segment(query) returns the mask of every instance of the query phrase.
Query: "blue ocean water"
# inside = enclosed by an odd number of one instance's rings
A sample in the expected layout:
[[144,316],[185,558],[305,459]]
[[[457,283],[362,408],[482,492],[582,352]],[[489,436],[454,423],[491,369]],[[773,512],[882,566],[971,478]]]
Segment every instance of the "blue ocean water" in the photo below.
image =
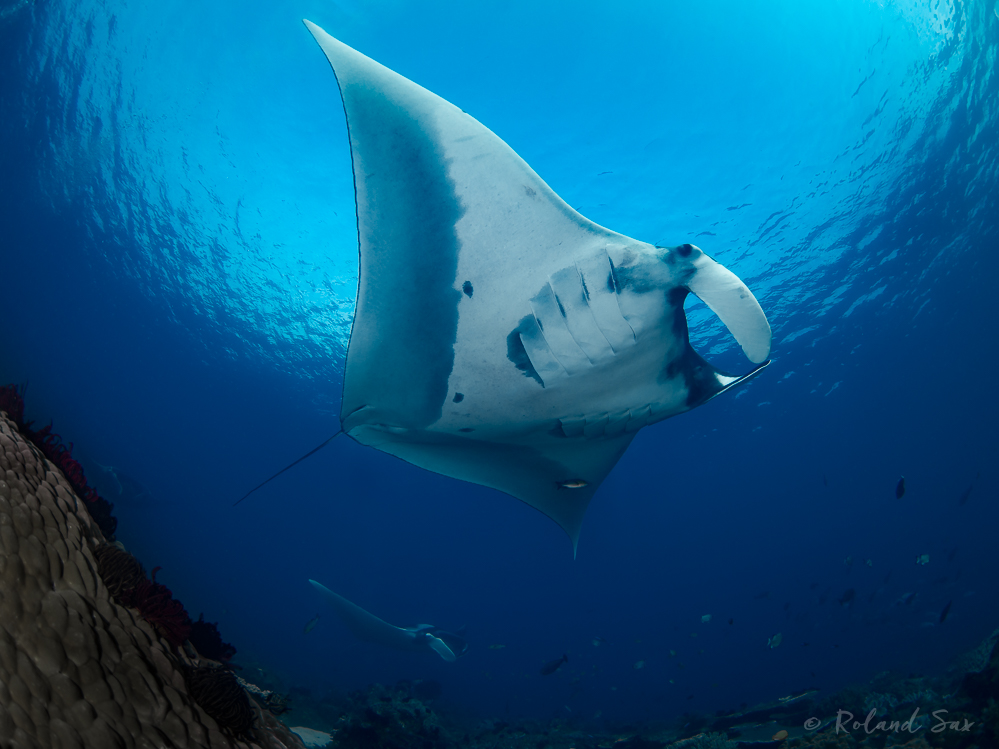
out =
[[[196,616],[202,611],[238,649],[244,676],[326,693],[405,678],[438,680],[452,707],[475,714],[650,719],[768,700],[808,686],[830,691],[888,670],[937,673],[999,625],[996,576],[997,482],[996,316],[999,15],[994,0],[662,3],[386,2],[216,3],[2,0],[0,15],[0,382],[28,382],[28,418],[54,422],[120,518],[118,536]],[[542,514],[498,492],[432,474],[342,438],[234,508],[240,495],[335,432],[357,280],[357,243],[350,156],[341,102],[328,65],[299,19],[303,18],[466,110],[508,142],[571,206],[601,225],[655,244],[693,242],[747,280],[774,326],[773,364],[750,385],[641,432],[590,505],[575,560],[564,533]],[[314,594],[311,577],[393,623],[467,627],[471,652],[454,664],[355,642]],[[692,297],[688,309],[693,343],[723,370],[746,371],[745,360],[720,323]],[[539,676],[540,664],[566,653],[570,662],[552,677]],[[902,474],[909,490],[898,500],[893,489]]]

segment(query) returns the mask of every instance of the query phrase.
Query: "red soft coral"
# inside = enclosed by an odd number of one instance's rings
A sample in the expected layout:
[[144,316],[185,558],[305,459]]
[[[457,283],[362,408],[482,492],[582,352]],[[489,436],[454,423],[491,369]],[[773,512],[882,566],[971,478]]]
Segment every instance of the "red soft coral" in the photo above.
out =
[[155,576],[160,567],[156,567],[151,573],[152,581],[143,578],[127,596],[125,603],[139,610],[140,615],[151,624],[174,646],[179,646],[189,637],[191,630],[191,620],[183,605],[172,597],[172,592],[165,586],[155,582]]
[[107,540],[113,540],[118,521],[112,515],[113,505],[98,495],[95,489],[88,485],[82,465],[71,456],[72,444],[64,445],[60,436],[52,431],[52,424],[37,430],[30,429],[33,422],[24,422],[24,388],[12,384],[0,386],[0,411],[6,411],[21,433],[34,443],[45,456],[63,472],[74,491],[86,502],[85,506]]

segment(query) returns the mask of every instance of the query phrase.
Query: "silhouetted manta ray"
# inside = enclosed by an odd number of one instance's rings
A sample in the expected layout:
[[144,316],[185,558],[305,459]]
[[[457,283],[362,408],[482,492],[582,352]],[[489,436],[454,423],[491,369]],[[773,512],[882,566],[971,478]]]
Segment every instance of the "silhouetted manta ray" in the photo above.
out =
[[[560,524],[576,546],[582,518],[593,494],[641,428],[695,407],[754,375],[767,364],[772,332],[760,305],[742,281],[695,246],[657,247],[602,228],[574,211],[499,137],[455,106],[334,39],[313,23],[304,21],[333,67],[344,105],[353,164],[359,244],[359,278],[355,314],[346,360],[340,417],[343,434],[434,472],[501,490],[533,506]],[[716,313],[757,367],[744,376],[725,375],[703,360],[689,345],[684,299],[692,291]]]
[[309,579],[310,583],[332,606],[341,619],[358,639],[398,649],[420,652],[433,651],[446,661],[452,662],[467,651],[467,644],[461,635],[449,632],[428,624],[419,624],[414,627],[402,628],[391,625],[335,593],[316,581]]

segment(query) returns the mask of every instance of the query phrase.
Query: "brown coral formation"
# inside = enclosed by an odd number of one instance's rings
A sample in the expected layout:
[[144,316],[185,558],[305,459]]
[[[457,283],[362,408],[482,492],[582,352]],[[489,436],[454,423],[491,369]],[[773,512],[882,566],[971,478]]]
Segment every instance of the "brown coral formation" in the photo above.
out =
[[189,692],[199,705],[218,723],[236,736],[248,736],[253,726],[254,717],[247,693],[232,672],[222,667],[212,666],[188,668],[185,672],[185,679]]
[[145,572],[140,562],[132,555],[115,544],[102,543],[91,551],[97,563],[97,571],[107,587],[109,592],[116,602],[123,605],[127,603],[128,596],[145,577]]
[[303,746],[299,738],[251,701],[256,727],[251,741],[230,737],[193,699],[184,680],[184,668],[198,666],[174,649],[134,612],[116,603],[99,575],[94,550],[106,541],[60,471],[19,434],[13,422],[0,412],[0,749],[82,749],[92,747],[263,747],[278,749]]

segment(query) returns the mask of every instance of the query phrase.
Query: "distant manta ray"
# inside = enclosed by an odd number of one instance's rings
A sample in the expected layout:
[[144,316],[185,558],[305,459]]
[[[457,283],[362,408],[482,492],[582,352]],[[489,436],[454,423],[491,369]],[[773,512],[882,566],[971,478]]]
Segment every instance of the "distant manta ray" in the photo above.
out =
[[[596,225],[573,210],[499,137],[455,106],[334,39],[313,23],[304,21],[333,67],[344,105],[353,164],[359,245],[359,275],[355,315],[345,365],[339,433],[434,472],[501,490],[544,512],[565,530],[576,548],[582,518],[593,494],[641,428],[693,408],[755,375],[768,364],[772,330],[758,302],[739,278],[691,244],[663,248],[635,240]],[[741,377],[721,373],[690,347],[684,301],[689,291],[698,296],[725,324],[756,368]]]
[[448,662],[453,662],[467,652],[468,646],[463,636],[463,627],[455,634],[429,624],[419,624],[413,627],[401,628],[386,622],[330,590],[315,580],[309,580],[310,584],[330,603],[336,613],[358,639],[397,649],[419,652],[432,651]]

